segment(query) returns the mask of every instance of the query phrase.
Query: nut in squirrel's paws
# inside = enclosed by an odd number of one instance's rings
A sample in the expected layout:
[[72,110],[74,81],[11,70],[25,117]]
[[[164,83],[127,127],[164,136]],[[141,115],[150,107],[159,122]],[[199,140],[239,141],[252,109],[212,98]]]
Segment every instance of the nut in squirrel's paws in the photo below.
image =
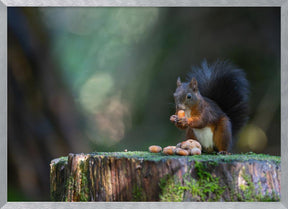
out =
[[185,116],[185,112],[183,110],[179,110],[177,114],[178,118],[184,118]]
[[185,112],[183,110],[179,110],[177,113],[177,117],[176,122],[177,126],[184,127],[186,127],[188,125],[188,121],[186,117],[185,116]]
[[179,110],[177,113],[177,115],[174,115],[170,116],[170,121],[175,123],[181,118],[185,118],[185,112],[183,110]]

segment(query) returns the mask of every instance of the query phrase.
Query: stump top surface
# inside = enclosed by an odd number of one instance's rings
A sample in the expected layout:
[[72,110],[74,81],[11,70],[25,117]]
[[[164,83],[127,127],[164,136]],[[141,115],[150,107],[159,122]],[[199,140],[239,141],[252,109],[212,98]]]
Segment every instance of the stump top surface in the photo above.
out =
[[[140,160],[153,161],[157,161],[173,159],[186,159],[189,161],[204,161],[227,162],[232,162],[239,161],[237,162],[258,161],[271,161],[276,164],[280,164],[281,160],[281,156],[275,156],[264,154],[247,153],[243,154],[222,155],[212,154],[206,154],[190,156],[167,155],[160,153],[151,153],[147,151],[130,151],[126,152],[95,152],[87,154],[68,154],[73,155],[83,156],[83,158],[93,157],[114,158],[124,158]],[[63,157],[52,160],[52,163],[57,163],[60,161],[67,161],[69,157]]]
[[70,154],[66,157],[63,157],[52,160],[50,167],[50,175],[51,199],[59,201],[201,201],[279,201],[280,197],[280,178],[281,168],[279,156],[249,153],[244,154],[222,155],[217,155],[207,154],[191,156],[180,156],[176,155],[168,156],[161,153],[150,153],[147,151],[137,151],[135,152],[97,152],[86,154]]

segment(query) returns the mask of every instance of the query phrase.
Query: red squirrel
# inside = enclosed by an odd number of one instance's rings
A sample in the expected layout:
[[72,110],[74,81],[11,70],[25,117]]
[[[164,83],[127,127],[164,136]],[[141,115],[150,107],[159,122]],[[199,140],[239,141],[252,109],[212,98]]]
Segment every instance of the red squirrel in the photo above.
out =
[[[183,83],[178,76],[177,87],[174,96],[176,107],[176,114],[170,117],[170,121],[174,123],[179,128],[186,129],[186,139],[194,139],[199,141],[202,146],[203,151],[209,153],[217,151],[220,154],[227,154],[231,147],[232,139],[243,126],[246,122],[248,118],[248,103],[249,85],[245,75],[244,71],[236,67],[227,61],[218,61],[211,65],[208,65],[206,61],[202,62],[201,68],[193,68],[188,77],[188,81]],[[177,113],[180,109],[185,112],[185,117],[178,118]]]

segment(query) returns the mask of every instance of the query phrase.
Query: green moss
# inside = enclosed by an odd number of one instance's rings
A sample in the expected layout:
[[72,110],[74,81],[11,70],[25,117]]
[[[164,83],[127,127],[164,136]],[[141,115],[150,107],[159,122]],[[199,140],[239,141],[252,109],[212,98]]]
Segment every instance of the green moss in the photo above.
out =
[[[191,194],[193,200],[210,201],[215,201],[219,200],[222,194],[225,190],[225,187],[219,184],[219,178],[213,177],[207,169],[206,165],[201,162],[195,161],[194,169],[196,170],[197,178],[195,179],[190,176],[188,172],[183,176],[183,182],[182,184],[176,176],[172,177],[170,176],[160,179],[160,188],[162,191],[160,197],[160,201],[183,201],[184,196],[187,192]],[[216,166],[215,162],[210,162],[208,166]]]
[[242,194],[240,193],[237,195],[238,201],[245,201],[249,202],[256,201],[264,201],[269,202],[273,201],[277,201],[281,200],[279,198],[274,191],[273,191],[271,195],[270,196],[268,190],[267,190],[265,195],[262,194],[262,186],[260,182],[258,184],[258,188],[256,189],[251,176],[245,173],[245,169],[243,169],[243,173],[242,177],[245,181],[245,184],[240,186],[240,190],[242,191]]
[[[61,183],[66,181],[64,174],[65,167],[67,166],[67,157],[62,157],[51,161],[51,167],[50,174],[50,197],[52,201],[55,201],[63,199],[63,196],[65,192],[65,183]],[[54,181],[54,184],[51,182]],[[57,186],[56,184],[57,181]]]
[[66,186],[65,184],[66,190],[65,201],[68,201],[69,199],[68,195],[68,191],[73,191],[74,189],[74,180],[73,176],[69,176],[66,182]]
[[189,161],[213,161],[217,163],[218,162],[225,162],[240,161],[240,162],[257,160],[264,161],[272,161],[278,165],[280,164],[280,156],[274,156],[263,154],[256,154],[251,152],[247,153],[240,154],[224,155],[210,154],[206,154],[191,156],[165,155],[161,153],[151,153],[147,151],[132,151],[130,152],[97,152],[91,153],[91,157],[104,156],[114,157],[121,158],[131,158],[147,160],[157,161],[169,159],[185,158]]
[[246,201],[252,201],[259,200],[255,197],[259,197],[256,195],[255,188],[255,187],[250,176],[246,174],[242,175],[242,176],[245,181],[247,183],[241,186],[243,187],[239,188],[242,190],[245,202]]
[[[229,162],[236,161],[240,162],[257,160],[260,161],[271,161],[278,165],[280,165],[281,160],[280,156],[273,156],[265,154],[256,154],[251,152],[239,154],[225,155],[210,154],[206,154],[191,156],[165,155],[162,153],[151,153],[147,151],[131,151],[127,152],[96,152],[90,153],[91,157],[97,157],[102,156],[121,158],[131,158],[143,160],[159,161],[163,160],[172,159],[185,158],[189,161],[208,161],[217,163],[222,162]],[[60,157],[62,158],[54,159],[55,163],[67,163],[68,157]]]
[[68,157],[67,156],[63,156],[57,159],[60,161],[64,161],[64,162],[68,160]]
[[[219,186],[219,178],[213,177],[208,170],[216,166],[222,162],[231,162],[235,161],[239,162],[268,161],[277,165],[280,165],[280,157],[261,154],[250,153],[229,155],[205,154],[193,156],[176,156],[178,155],[167,156],[161,153],[151,153],[147,151],[137,151],[133,152],[97,152],[89,154],[92,157],[108,157],[123,158],[152,161],[160,161],[170,159],[184,159],[191,162],[195,162],[194,164],[197,176],[193,178],[190,176],[184,175],[181,181],[172,176],[163,178],[167,183],[160,183],[160,187],[162,191],[160,198],[163,201],[182,201],[184,196],[187,192],[192,194],[192,198],[197,196],[201,200],[213,201],[218,200],[224,191],[223,187]],[[274,192],[274,195],[264,195],[260,192],[255,192],[255,187],[252,182],[249,181],[249,176],[245,176],[244,180],[248,183],[240,187],[242,193],[237,192],[235,188],[228,188],[231,193],[231,200],[247,201],[248,200],[255,201],[259,200],[264,201],[275,201],[280,199]],[[88,201],[89,193],[87,170],[87,165],[82,161],[80,165],[81,181],[81,190],[78,195],[79,201]],[[65,191],[70,191],[76,188],[77,181],[76,183],[71,175],[67,180],[65,186]],[[135,188],[132,193],[135,201],[143,200],[141,188]],[[62,157],[57,159],[53,160],[57,167],[67,164],[68,157]],[[54,197],[61,194],[52,193],[51,196]]]
[[[220,186],[218,177],[213,177],[210,171],[207,170],[207,165],[200,162],[195,161],[195,165],[194,166],[196,170],[197,174],[198,180],[195,187],[194,192],[192,189],[192,195],[197,195],[201,197],[201,200],[206,200],[211,201],[209,200],[215,201],[219,200],[222,194],[225,190],[225,186]],[[217,164],[215,162],[208,162],[208,166],[215,167]]]
[[174,176],[168,176],[168,175],[166,176],[160,180],[160,184],[159,184],[161,191],[160,197],[160,201],[167,202],[179,202],[183,200],[183,198],[184,192],[189,188],[187,187],[182,185],[179,180]]
[[133,197],[132,201],[143,201],[142,189],[136,184],[133,186],[132,195],[132,199]]
[[81,188],[80,186],[81,190],[79,195],[80,197],[80,201],[88,201],[89,195],[89,188],[87,174],[87,169],[84,162],[82,161],[79,166],[81,171]]
[[[75,180],[73,176],[71,174],[68,178],[65,185],[66,189],[65,201],[71,201],[68,196],[68,192],[71,191],[75,192],[74,197],[75,198],[79,201],[88,201],[89,199],[89,188],[87,174],[87,167],[83,161],[82,161],[79,166],[79,175],[81,175],[79,183],[77,180],[75,183]],[[77,190],[78,186],[76,186],[80,183],[81,184],[80,187],[80,191]]]

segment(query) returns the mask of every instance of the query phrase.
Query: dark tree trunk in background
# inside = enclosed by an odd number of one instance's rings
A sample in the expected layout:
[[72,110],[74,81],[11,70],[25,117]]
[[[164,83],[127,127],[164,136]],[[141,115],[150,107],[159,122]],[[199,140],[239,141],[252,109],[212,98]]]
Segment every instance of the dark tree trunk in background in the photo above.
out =
[[260,155],[210,156],[184,157],[156,155],[143,152],[133,153],[119,153],[73,154],[69,154],[68,158],[59,158],[52,161],[50,165],[50,178],[51,200],[56,201],[279,201],[280,197],[280,158],[268,156]]
[[[47,33],[44,29],[35,10],[16,9],[8,10],[8,43],[9,47],[8,52],[8,155],[9,189],[16,185],[20,187],[22,192],[29,197],[33,196],[37,200],[42,200],[49,195],[49,162],[58,155],[66,155],[73,150],[76,152],[90,151],[80,126],[81,119],[75,107],[74,102],[61,78],[58,67],[48,53],[48,40],[46,37]],[[13,199],[13,193],[9,196]]]

